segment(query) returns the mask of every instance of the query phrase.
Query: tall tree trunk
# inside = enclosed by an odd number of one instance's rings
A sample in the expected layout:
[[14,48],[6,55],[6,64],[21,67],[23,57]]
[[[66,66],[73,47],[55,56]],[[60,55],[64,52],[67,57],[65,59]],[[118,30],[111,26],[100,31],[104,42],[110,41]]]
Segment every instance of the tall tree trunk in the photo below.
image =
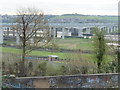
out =
[[22,63],[21,61],[22,67],[21,66],[22,70],[21,68],[22,76],[23,76],[27,75],[25,73],[25,47],[23,47],[23,49],[22,53],[23,51],[22,56]]
[[22,57],[21,64],[20,73],[21,75],[19,76],[26,76],[26,74],[25,69],[26,71],[25,64],[25,60],[26,52],[25,54],[26,50],[26,43],[25,39],[26,35],[25,37],[25,32],[23,32],[24,35],[23,40],[22,53]]
[[23,46],[22,52],[22,56],[20,64],[20,75],[18,76],[25,76],[26,75],[25,70],[25,48]]
[[99,62],[97,63],[98,69],[98,73],[101,73],[101,63]]

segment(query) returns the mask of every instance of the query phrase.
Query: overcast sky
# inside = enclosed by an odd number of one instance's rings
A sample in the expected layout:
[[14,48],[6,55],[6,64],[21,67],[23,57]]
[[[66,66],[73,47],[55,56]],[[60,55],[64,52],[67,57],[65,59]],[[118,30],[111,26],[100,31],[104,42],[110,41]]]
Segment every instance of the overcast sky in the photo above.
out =
[[57,14],[55,15],[67,14],[69,13],[70,14],[74,13],[90,15],[117,15],[118,13],[118,1],[120,0],[1,0],[0,3],[0,14],[15,14],[17,9],[23,7],[35,7],[40,9],[46,14]]

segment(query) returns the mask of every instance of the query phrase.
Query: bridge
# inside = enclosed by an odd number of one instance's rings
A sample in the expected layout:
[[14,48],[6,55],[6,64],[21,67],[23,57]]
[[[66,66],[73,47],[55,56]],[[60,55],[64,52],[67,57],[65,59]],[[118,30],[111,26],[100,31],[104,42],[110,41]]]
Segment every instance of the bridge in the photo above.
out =
[[[56,38],[56,37],[64,39],[66,35],[67,36],[82,37],[83,37],[83,34],[91,34],[95,26],[96,27],[100,28],[100,29],[105,31],[107,35],[108,34],[111,34],[109,33],[114,32],[118,30],[118,24],[116,23],[49,23],[50,32],[51,37]],[[9,37],[8,36],[15,38],[16,38],[16,43],[19,44],[20,39],[15,30],[13,30],[11,26],[17,24],[15,23],[3,23],[0,25],[2,25],[0,32],[0,44],[4,43],[3,42],[3,35],[5,38],[5,36]]]
[[51,28],[52,33],[53,37],[62,37],[63,40],[64,38],[64,36],[73,36],[82,37],[84,33],[85,34],[91,34],[94,27],[97,27],[101,29],[101,30],[105,30],[106,34],[108,34],[112,32],[114,32],[118,30],[118,25],[115,23],[50,23],[49,25]]

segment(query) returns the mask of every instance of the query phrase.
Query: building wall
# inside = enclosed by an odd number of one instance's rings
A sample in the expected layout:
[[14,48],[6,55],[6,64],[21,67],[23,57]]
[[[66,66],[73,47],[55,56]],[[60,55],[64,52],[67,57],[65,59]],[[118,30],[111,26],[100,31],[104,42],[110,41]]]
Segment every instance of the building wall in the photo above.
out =
[[37,88],[53,88],[51,87],[60,88],[109,88],[114,87],[118,88],[118,86],[120,86],[119,80],[120,74],[86,74],[84,75],[80,75],[64,76],[53,76],[49,77],[51,76],[46,77],[48,76],[44,77],[25,77],[17,78],[14,80],[10,79],[9,82],[14,83],[18,83],[20,87],[21,86],[27,87],[29,86],[25,86],[29,83],[31,82],[33,83],[29,85],[30,87]]

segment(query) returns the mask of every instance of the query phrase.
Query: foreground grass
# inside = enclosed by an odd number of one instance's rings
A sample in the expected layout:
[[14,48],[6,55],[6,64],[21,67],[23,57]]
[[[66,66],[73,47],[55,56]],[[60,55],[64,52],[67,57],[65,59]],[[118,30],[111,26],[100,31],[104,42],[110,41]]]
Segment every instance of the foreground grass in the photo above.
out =
[[[42,60],[44,61],[38,60],[37,62],[36,59],[32,59],[33,66],[34,70],[39,70],[38,65],[39,67],[40,63],[45,62],[47,62],[46,68],[46,72],[45,75],[48,76],[61,75],[65,74],[62,72],[64,71],[63,66],[64,65],[67,63],[67,59],[71,58],[69,59],[71,59],[71,63],[68,64],[87,66],[87,68],[92,68],[97,67],[94,65],[97,65],[93,62],[95,61],[94,54],[90,54],[74,53],[67,53],[55,52],[39,51],[33,51],[28,55],[35,56],[41,56],[56,55],[60,57],[58,58],[64,59],[66,59],[61,62],[62,61],[52,61],[54,62],[46,61]],[[3,54],[4,57],[3,58],[4,62],[7,62],[5,63],[11,66],[15,66],[13,65],[15,61],[16,62],[17,62],[21,59],[15,56],[19,56],[21,54],[21,50],[19,49],[14,48],[0,47],[0,50],[2,50],[1,52],[7,53],[8,54]],[[104,62],[105,66],[108,62],[110,62],[114,59],[113,56],[107,55],[105,60]],[[9,53],[13,53],[13,56],[9,54]],[[29,61],[27,58],[28,62],[32,60],[30,59]],[[79,62],[76,61],[79,60]],[[90,73],[92,73],[91,71]],[[19,55],[16,55],[17,54]]]

